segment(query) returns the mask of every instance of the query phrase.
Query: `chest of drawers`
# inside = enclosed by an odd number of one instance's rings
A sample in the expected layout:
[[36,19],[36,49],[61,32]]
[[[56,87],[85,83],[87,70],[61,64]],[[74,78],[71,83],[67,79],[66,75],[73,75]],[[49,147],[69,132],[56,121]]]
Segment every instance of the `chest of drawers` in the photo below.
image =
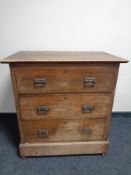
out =
[[117,78],[119,66],[120,63],[128,62],[127,60],[102,52],[48,52],[38,51],[40,52],[32,51],[19,52],[3,60],[2,63],[9,63],[15,98],[20,136],[20,154],[22,157],[31,156],[58,155],[83,154],[105,154],[108,149],[108,139],[111,116],[113,101]]

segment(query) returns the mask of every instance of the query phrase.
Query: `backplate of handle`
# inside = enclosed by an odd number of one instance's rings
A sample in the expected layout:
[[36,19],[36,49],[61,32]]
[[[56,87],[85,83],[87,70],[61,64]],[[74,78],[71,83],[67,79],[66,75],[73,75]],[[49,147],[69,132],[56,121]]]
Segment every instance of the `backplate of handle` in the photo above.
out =
[[48,130],[46,129],[38,129],[37,131],[37,135],[40,137],[48,137]]
[[34,78],[34,86],[38,88],[42,88],[46,86],[47,82],[47,78],[45,77],[43,78]]
[[48,106],[42,105],[38,105],[36,108],[37,113],[42,114],[44,113],[45,115],[49,110]]
[[82,112],[87,113],[91,113],[94,108],[94,105],[90,104],[86,104],[82,105]]
[[96,78],[94,77],[85,77],[84,80],[84,86],[87,87],[94,87],[94,86],[96,82]]

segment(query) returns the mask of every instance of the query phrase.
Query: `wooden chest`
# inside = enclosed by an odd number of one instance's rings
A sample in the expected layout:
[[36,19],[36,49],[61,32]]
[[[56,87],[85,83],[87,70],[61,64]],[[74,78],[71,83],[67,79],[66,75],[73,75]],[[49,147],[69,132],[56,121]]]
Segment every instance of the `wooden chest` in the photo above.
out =
[[58,155],[81,154],[105,154],[108,149],[108,138],[112,109],[114,95],[118,72],[119,64],[127,62],[127,60],[102,52],[48,52],[38,51],[40,52],[32,51],[22,51],[24,52],[19,52],[3,60],[2,63],[9,63],[10,67],[14,91],[21,142],[20,143],[20,154],[22,157],[31,156]]

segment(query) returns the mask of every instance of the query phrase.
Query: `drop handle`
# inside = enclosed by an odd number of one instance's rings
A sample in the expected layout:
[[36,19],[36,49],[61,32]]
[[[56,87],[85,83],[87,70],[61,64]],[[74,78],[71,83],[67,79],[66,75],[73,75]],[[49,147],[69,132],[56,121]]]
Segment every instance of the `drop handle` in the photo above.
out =
[[88,135],[92,134],[92,130],[93,132],[92,128],[87,127],[85,128],[81,128],[80,131],[82,134],[87,134]]
[[82,105],[82,112],[87,113],[91,113],[94,109],[94,105],[90,104],[86,104]]
[[40,113],[44,114],[43,113],[45,114],[48,113],[49,109],[48,106],[42,105],[38,105],[36,108],[37,113],[42,114]]
[[38,129],[37,131],[37,135],[40,137],[48,137],[48,133],[49,134],[47,129]]
[[35,78],[34,81],[34,87],[39,88],[44,88],[47,84],[48,79],[45,77],[43,78]]
[[84,80],[84,86],[87,87],[94,87],[96,82],[96,78],[94,77],[85,77]]

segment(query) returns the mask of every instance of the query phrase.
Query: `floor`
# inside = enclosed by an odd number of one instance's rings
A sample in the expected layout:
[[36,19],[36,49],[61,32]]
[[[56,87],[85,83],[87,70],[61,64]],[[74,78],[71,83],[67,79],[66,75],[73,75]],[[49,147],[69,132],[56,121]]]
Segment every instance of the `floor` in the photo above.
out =
[[27,158],[22,160],[19,156],[18,151],[18,146],[19,140],[17,124],[16,117],[0,117],[0,175],[100,175],[131,175],[131,116],[123,117],[122,115],[118,116],[115,114],[113,120],[112,118],[112,123],[110,131],[110,148],[108,154],[103,157],[100,155],[92,155],[69,156],[49,157]]

